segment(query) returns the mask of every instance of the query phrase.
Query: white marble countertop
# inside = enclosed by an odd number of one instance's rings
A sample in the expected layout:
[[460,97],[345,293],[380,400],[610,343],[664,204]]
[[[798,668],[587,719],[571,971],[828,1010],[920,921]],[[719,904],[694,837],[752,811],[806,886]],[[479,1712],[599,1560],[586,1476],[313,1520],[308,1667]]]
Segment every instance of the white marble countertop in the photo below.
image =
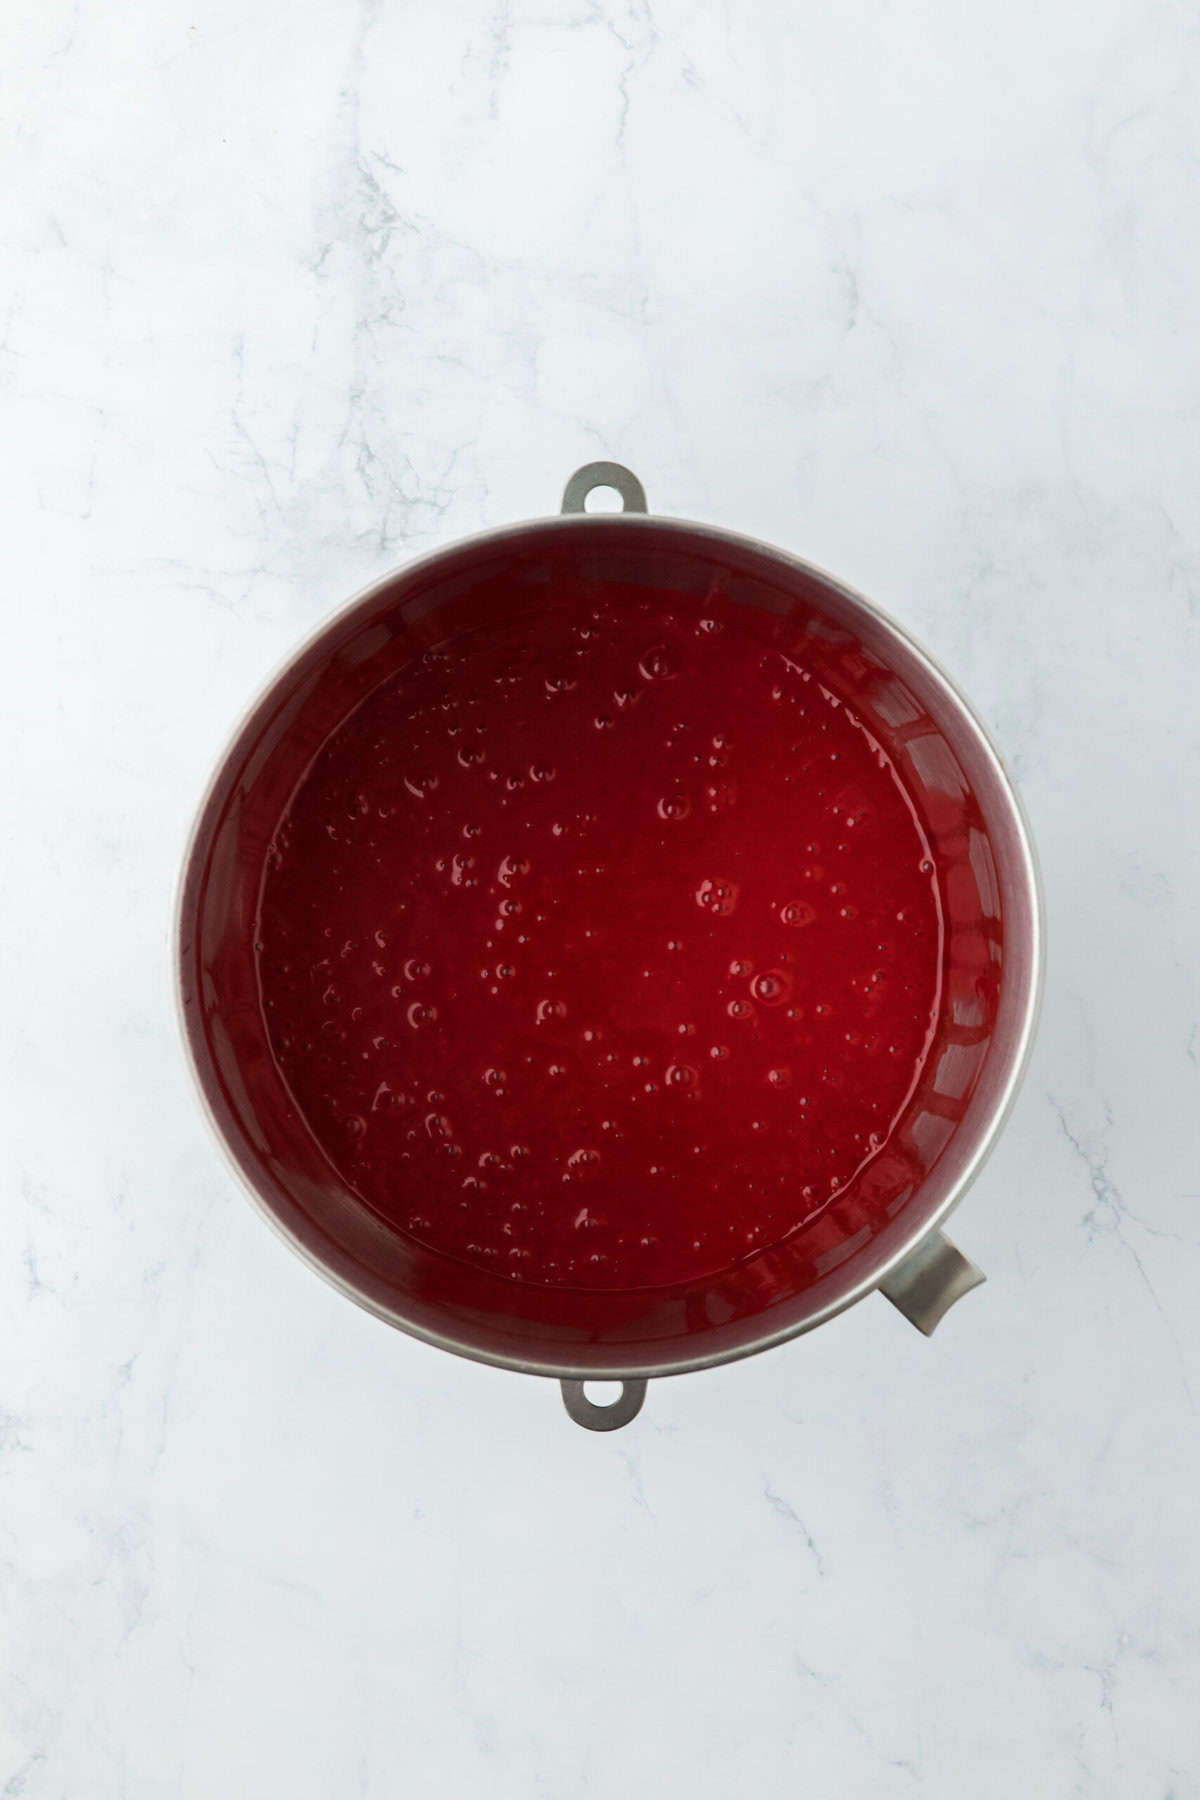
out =
[[[746,4],[278,4],[8,0],[0,356],[6,580],[3,836],[4,1251],[0,1266],[0,1796],[30,1800],[617,1799],[799,1793],[837,1800],[1179,1800],[1198,1794],[1200,1261],[1200,859],[1197,157],[1200,53],[1194,9],[1164,0],[1011,0],[1006,7]],[[1052,948],[1044,1024],[1023,1099],[954,1232],[991,1277],[927,1343],[879,1299],[769,1356],[653,1387],[640,1420],[612,1438],[573,1429],[550,1386],[439,1355],[354,1309],[281,1248],[237,1191],[195,1107],[170,1008],[168,928],[173,881],[194,804],[236,714],[284,652],[358,585],[419,551],[556,505],[565,475],[600,455],[633,464],[658,510],[728,524],[800,552],[870,593],[929,645],[971,693],[1020,781],[1044,859]]]

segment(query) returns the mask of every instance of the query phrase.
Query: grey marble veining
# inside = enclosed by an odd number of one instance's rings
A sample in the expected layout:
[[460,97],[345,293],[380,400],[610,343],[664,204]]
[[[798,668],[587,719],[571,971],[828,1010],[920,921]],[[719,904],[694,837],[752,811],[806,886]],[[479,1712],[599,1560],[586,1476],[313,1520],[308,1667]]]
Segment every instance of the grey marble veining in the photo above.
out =
[[[0,389],[6,578],[2,914],[4,1234],[0,1273],[0,1795],[7,1800],[211,1800],[214,1795],[605,1799],[803,1791],[844,1800],[1181,1800],[1200,1793],[1200,1565],[1195,1518],[1200,1472],[1200,849],[1200,509],[1198,505],[1200,40],[1194,8],[1168,0],[835,7],[468,3],[265,6],[10,0],[4,16]],[[633,464],[657,510],[716,521],[798,550],[893,610],[967,687],[1022,784],[1044,863],[1052,938],[1044,1024],[1025,1093],[954,1234],[991,1278],[926,1343],[880,1300],[767,1357],[653,1387],[640,1420],[610,1440],[571,1429],[550,1386],[461,1363],[386,1331],[290,1259],[238,1194],[197,1116],[171,1018],[167,920],[191,809],[234,717],[299,636],[358,587],[413,553],[555,506],[566,474],[594,456]]]

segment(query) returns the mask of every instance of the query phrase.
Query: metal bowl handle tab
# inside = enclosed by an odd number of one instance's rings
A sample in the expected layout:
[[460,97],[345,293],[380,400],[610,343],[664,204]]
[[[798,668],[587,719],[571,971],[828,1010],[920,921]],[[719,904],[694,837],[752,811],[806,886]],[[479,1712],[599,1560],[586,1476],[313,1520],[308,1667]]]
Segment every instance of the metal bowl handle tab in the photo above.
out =
[[934,1232],[915,1247],[880,1284],[880,1291],[925,1335],[930,1335],[952,1305],[965,1294],[984,1282],[985,1275],[940,1232]]
[[592,1431],[611,1431],[622,1427],[632,1421],[641,1409],[645,1398],[647,1383],[644,1378],[627,1378],[622,1381],[620,1395],[610,1404],[598,1404],[587,1397],[583,1380],[563,1378],[560,1383],[565,1409],[574,1422]]
[[569,479],[564,490],[561,507],[562,514],[581,514],[586,512],[586,499],[597,488],[608,487],[616,490],[623,502],[622,511],[646,514],[648,510],[646,493],[641,482],[631,470],[615,462],[597,461],[578,468]]

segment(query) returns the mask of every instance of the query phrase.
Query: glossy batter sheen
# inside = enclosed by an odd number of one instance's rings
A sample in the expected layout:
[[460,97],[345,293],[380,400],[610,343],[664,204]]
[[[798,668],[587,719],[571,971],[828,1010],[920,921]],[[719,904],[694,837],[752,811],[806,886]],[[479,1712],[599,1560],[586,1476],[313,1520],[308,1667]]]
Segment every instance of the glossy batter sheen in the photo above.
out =
[[375,1212],[432,1248],[523,1281],[606,1288],[679,1282],[713,1272],[790,1233],[822,1209],[884,1142],[917,1077],[936,1015],[941,931],[932,862],[909,801],[881,748],[809,672],[733,628],[628,603],[569,622],[550,614],[430,652],[375,691],[321,749],[280,825],[264,874],[258,948],[262,1000],[273,1050],[293,1094],[333,1165]]

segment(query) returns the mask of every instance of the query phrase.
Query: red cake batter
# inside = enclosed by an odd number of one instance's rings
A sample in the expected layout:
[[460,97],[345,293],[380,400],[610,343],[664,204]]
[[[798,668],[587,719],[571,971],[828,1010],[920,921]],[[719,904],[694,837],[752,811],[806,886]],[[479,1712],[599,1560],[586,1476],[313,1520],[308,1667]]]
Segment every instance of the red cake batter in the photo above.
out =
[[813,674],[738,628],[625,598],[572,617],[552,611],[430,651],[375,690],[320,749],[280,823],[263,878],[258,946],[262,1003],[277,1064],[330,1162],[374,1212],[433,1249],[524,1281],[601,1289],[683,1282],[723,1268],[811,1220],[885,1143],[918,1075],[932,1032],[940,985],[941,921],[930,851],[910,801],[881,747]]

